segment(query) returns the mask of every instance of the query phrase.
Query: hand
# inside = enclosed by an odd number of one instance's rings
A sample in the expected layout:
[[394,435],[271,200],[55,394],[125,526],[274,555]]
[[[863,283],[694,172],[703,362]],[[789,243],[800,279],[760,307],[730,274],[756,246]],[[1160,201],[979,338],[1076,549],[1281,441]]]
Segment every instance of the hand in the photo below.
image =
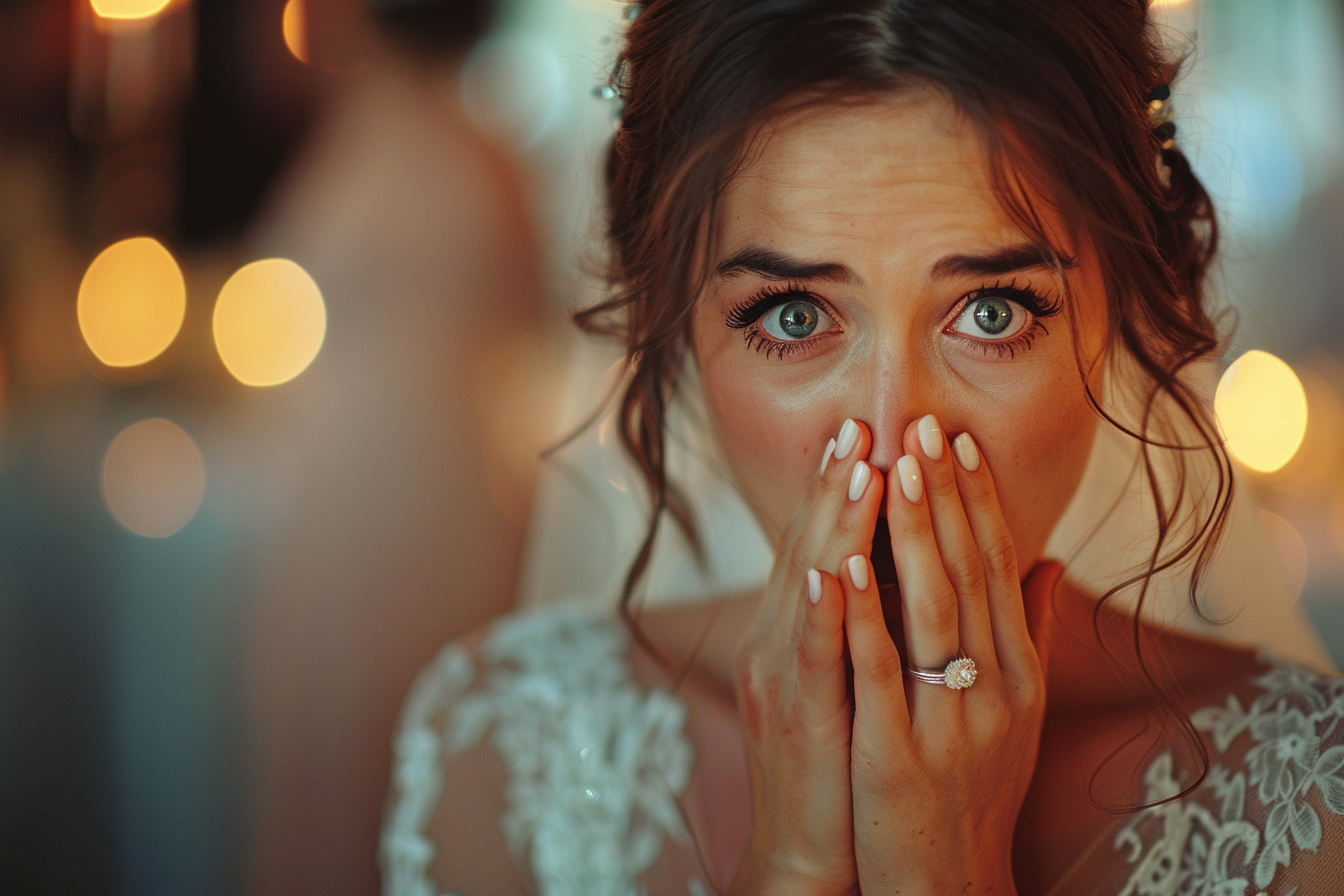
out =
[[821,895],[857,892],[858,874],[855,861],[850,766],[853,713],[844,643],[845,611],[842,586],[828,570],[837,570],[846,556],[869,550],[883,495],[883,476],[866,464],[872,436],[864,425],[848,420],[835,440],[839,447],[812,482],[782,540],[755,620],[735,662],[735,683],[747,744],[752,802],[752,829],[746,855],[728,892]]
[[1002,516],[991,474],[969,433],[960,435],[954,453],[931,415],[907,427],[903,442],[908,453],[889,474],[887,514],[901,594],[901,610],[911,664],[939,669],[961,650],[975,662],[979,674],[969,689],[955,690],[909,678],[889,634],[870,564],[856,561],[859,576],[842,569],[847,640],[854,673],[854,712],[851,772],[857,873],[863,894],[1014,893],[1011,854],[1014,827],[1035,766],[1045,705],[1043,658],[1032,642],[1061,569],[1055,562],[1038,567],[1026,584],[1026,599],[1019,581],[1013,541]]

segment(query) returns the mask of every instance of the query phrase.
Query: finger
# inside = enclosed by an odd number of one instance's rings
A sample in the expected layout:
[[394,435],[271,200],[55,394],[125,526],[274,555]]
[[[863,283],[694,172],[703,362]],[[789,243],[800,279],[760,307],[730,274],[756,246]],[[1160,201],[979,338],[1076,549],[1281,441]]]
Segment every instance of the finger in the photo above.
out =
[[774,636],[778,638],[792,637],[797,627],[797,603],[782,596],[797,594],[807,571],[812,568],[832,569],[835,563],[834,550],[827,552],[826,548],[833,539],[841,512],[849,501],[856,477],[861,480],[875,478],[865,460],[871,447],[871,434],[866,425],[848,418],[839,429],[831,458],[813,479],[795,516],[793,523],[781,546],[783,563],[777,563],[781,579],[774,591],[786,602],[775,614]]
[[961,433],[953,442],[958,485],[965,498],[964,504],[969,524],[979,551],[985,575],[988,610],[997,654],[1001,669],[1010,677],[1030,672],[1039,663],[1029,635],[1016,558],[1015,542],[1004,519],[991,472],[973,437],[968,433]]
[[974,659],[981,673],[996,674],[997,661],[987,601],[985,575],[981,555],[969,524],[958,484],[952,452],[936,416],[929,414],[909,424],[903,439],[907,452],[919,455],[924,485],[935,540],[945,573],[957,597],[960,650]]
[[847,726],[850,722],[844,635],[844,612],[845,598],[840,582],[830,573],[813,569],[807,573],[797,641],[799,719],[807,730],[819,732],[834,728],[838,723]]
[[904,667],[899,653],[888,631],[877,585],[870,560],[863,554],[854,554],[844,561],[839,579],[843,587],[844,601],[844,629],[854,681],[854,727],[855,747],[872,755],[909,731],[910,722],[904,687]]
[[959,617],[957,596],[945,572],[933,531],[920,463],[914,455],[901,456],[891,474],[890,499],[887,503],[887,516],[892,538],[892,547],[902,599],[902,612],[910,661],[914,665],[926,669],[942,668],[960,650]]
[[1064,571],[1063,565],[1056,560],[1046,560],[1036,564],[1023,582],[1022,589],[1026,620],[1029,636],[1035,647],[1043,678],[1047,673],[1049,656],[1048,645],[1053,641],[1048,632],[1055,619],[1054,598]]

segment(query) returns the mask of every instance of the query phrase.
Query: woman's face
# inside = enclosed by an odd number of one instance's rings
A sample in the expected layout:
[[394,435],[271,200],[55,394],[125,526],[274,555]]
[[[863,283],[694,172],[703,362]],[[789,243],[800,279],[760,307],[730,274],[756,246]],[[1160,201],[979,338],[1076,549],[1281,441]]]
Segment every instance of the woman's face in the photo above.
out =
[[870,462],[885,473],[896,464],[907,425],[928,413],[937,415],[948,440],[970,431],[989,463],[1024,574],[1038,560],[1047,538],[1077,487],[1092,444],[1096,419],[1085,399],[1071,323],[1077,322],[1080,356],[1089,360],[1104,342],[1105,300],[1093,254],[1065,244],[1058,221],[1044,220],[1053,245],[1070,249],[1065,264],[1072,305],[1065,303],[1062,278],[998,204],[977,136],[949,102],[931,91],[884,98],[862,106],[825,106],[787,114],[766,127],[721,201],[719,242],[709,250],[710,278],[694,308],[691,337],[713,425],[739,487],[772,541],[778,540],[817,469],[825,446],[847,417],[865,422],[874,434]]

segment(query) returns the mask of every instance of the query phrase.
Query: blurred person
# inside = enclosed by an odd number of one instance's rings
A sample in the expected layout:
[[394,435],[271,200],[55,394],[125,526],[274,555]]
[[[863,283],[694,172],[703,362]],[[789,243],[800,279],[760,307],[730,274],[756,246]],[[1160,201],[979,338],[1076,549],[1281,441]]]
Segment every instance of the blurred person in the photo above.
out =
[[[1080,588],[1046,547],[1080,485],[1099,430],[1137,442],[1154,511],[1149,558],[1132,582],[1141,598],[1156,575],[1180,567],[1192,601],[1230,516],[1231,465],[1190,365],[1214,359],[1223,344],[1204,285],[1218,235],[1212,205],[1160,110],[1175,74],[1150,33],[1146,4],[657,2],[639,9],[613,79],[626,105],[606,166],[612,298],[577,317],[586,330],[623,339],[629,364],[616,425],[653,501],[645,536],[616,609],[553,608],[509,618],[446,648],[426,669],[405,703],[382,851],[385,893],[740,893],[1325,891],[1344,851],[1344,684],[1309,667],[1164,627]],[[684,607],[639,609],[660,525],[696,544],[695,512],[669,475],[669,408],[689,389],[703,393],[704,422],[732,480],[776,550],[765,587]]]
[[330,326],[317,360],[259,422],[259,433],[287,459],[275,473],[276,517],[253,616],[250,714],[253,749],[250,888],[260,894],[365,894],[377,888],[375,845],[390,763],[390,734],[399,702],[417,670],[442,642],[511,607],[535,460],[549,429],[546,404],[516,413],[550,372],[541,252],[532,217],[530,185],[519,159],[467,120],[459,97],[458,74],[465,52],[490,20],[488,2],[369,2],[366,11],[350,2],[307,5],[312,58],[363,59],[344,79],[248,240],[251,257],[283,256],[300,262],[324,291]]

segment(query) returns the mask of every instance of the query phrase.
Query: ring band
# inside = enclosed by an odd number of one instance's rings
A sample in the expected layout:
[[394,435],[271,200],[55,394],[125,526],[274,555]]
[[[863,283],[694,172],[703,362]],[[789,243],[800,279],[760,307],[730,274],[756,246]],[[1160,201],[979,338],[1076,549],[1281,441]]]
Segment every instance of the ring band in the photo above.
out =
[[932,684],[943,685],[951,689],[962,689],[970,687],[975,681],[977,673],[974,661],[959,651],[943,669],[925,669],[909,665],[905,673],[921,681]]

